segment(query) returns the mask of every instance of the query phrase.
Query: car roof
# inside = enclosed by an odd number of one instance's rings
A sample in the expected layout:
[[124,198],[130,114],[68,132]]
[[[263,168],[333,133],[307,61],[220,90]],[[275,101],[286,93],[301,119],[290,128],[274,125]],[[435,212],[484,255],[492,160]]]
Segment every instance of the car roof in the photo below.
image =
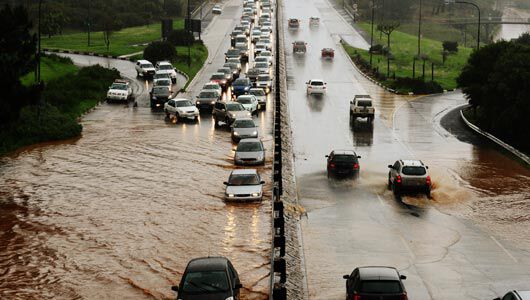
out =
[[337,149],[339,150],[333,150],[334,155],[356,155],[355,151],[353,150],[341,149]]
[[422,161],[420,160],[415,160],[410,159],[406,160],[401,160],[402,164],[405,166],[424,166]]
[[160,61],[156,64],[161,65],[171,65],[171,63],[167,61]]
[[358,267],[360,279],[362,280],[400,280],[398,272],[395,268],[391,267],[377,266],[368,266],[366,267]]
[[256,138],[245,138],[240,140],[239,144],[244,143],[262,143],[260,139]]
[[243,174],[250,175],[256,175],[258,174],[256,169],[236,169],[231,172],[231,175],[245,175]]
[[515,293],[519,295],[522,300],[530,300],[530,291],[514,291]]
[[225,270],[228,264],[228,259],[224,257],[202,257],[200,258],[196,258],[191,260],[188,264],[186,270],[187,272],[194,271],[202,271]]
[[324,80],[320,79],[311,79],[310,82],[324,82]]
[[139,60],[137,61],[141,64],[151,64],[151,62],[146,60]]
[[253,119],[249,117],[245,117],[241,118],[238,118],[234,120],[234,122],[243,121],[253,121]]
[[186,101],[191,101],[190,99],[184,98],[174,98],[170,100],[174,100],[175,102]]

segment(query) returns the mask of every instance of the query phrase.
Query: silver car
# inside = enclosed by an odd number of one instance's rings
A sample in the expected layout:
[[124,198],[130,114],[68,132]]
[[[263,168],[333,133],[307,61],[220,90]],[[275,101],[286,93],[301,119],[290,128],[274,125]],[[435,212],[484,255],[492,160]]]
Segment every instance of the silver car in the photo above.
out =
[[265,149],[262,142],[256,138],[241,139],[235,151],[234,160],[235,165],[263,165],[265,162]]
[[263,192],[262,187],[265,182],[261,180],[260,176],[255,169],[236,169],[238,170],[233,170],[229,177],[228,181],[223,183],[226,185],[225,196],[226,201],[262,201]]
[[259,106],[259,109],[264,109],[266,108],[267,100],[267,95],[264,89],[260,88],[251,88],[249,92],[250,95],[254,95],[257,98]]
[[231,137],[234,142],[238,142],[242,139],[253,138],[258,138],[258,127],[254,122],[252,118],[240,118],[242,119],[237,119],[232,123],[231,128]]
[[392,165],[388,165],[389,170],[388,177],[388,188],[392,190],[397,197],[404,192],[418,192],[425,193],[429,198],[432,185],[431,179],[427,172],[428,166],[424,165],[421,160],[398,160]]

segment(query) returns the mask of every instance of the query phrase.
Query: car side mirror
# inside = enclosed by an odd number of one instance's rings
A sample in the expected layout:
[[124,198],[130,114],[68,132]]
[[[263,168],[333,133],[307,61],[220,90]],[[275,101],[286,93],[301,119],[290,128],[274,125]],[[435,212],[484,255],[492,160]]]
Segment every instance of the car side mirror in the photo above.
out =
[[325,155],[326,158],[330,156],[329,155]]
[[497,297],[492,300],[501,300],[501,298],[499,297]]
[[361,158],[361,156],[357,156],[357,158]]
[[224,109],[224,108],[220,110],[222,111],[227,111]]
[[178,292],[178,285],[174,285],[176,286],[172,286],[171,289],[173,291]]
[[350,277],[350,275],[343,275],[343,279],[349,279]]
[[234,289],[239,289],[243,288],[243,285],[240,283],[236,284],[235,283]]
[[393,165],[388,165],[388,168],[393,169]]
[[354,103],[353,99],[351,102],[350,100],[350,104],[354,104]]
[[424,167],[427,169],[429,169],[429,167],[427,166]]
[[404,275],[400,275],[400,279],[402,280],[406,280],[407,278],[408,277]]
[[265,184],[265,181],[261,180],[263,181],[260,181],[260,184]]
[[223,182],[224,185],[228,185],[229,183],[225,181],[226,182]]

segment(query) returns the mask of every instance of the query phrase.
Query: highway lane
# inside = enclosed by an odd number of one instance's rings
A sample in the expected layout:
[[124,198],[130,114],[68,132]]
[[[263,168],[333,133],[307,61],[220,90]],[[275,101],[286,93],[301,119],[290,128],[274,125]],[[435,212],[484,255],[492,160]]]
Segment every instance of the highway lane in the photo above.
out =
[[[530,173],[492,146],[462,142],[438,124],[442,115],[452,107],[463,103],[462,97],[454,94],[422,99],[397,96],[385,92],[364,78],[351,64],[338,44],[341,36],[357,36],[351,27],[343,21],[325,0],[302,1],[284,1],[286,18],[296,17],[302,20],[302,27],[296,31],[288,29],[284,19],[286,44],[298,39],[308,42],[308,52],[304,55],[295,55],[287,49],[289,110],[292,125],[295,162],[299,197],[308,215],[302,222],[302,233],[310,299],[341,299],[345,296],[343,275],[362,265],[390,265],[396,267],[409,277],[405,283],[411,299],[489,299],[509,289],[527,287],[530,277],[530,246],[504,239],[513,236],[525,239],[523,232],[512,229],[509,237],[499,229],[501,221],[492,212],[507,209],[506,199],[512,199],[523,212],[528,212]],[[407,196],[397,199],[386,188],[387,165],[399,158],[420,158],[428,164],[435,184],[432,201],[420,196]],[[354,148],[360,154],[361,176],[357,181],[328,181],[325,172],[325,156],[331,149]],[[377,115],[373,127],[358,122],[351,130],[348,118],[349,101],[354,94],[370,93],[375,99]],[[328,93],[323,98],[306,96],[304,81],[322,77],[328,84]],[[320,48],[331,47],[337,49],[334,62],[320,60]],[[308,27],[308,18],[314,15],[321,17],[321,27],[313,28]],[[495,206],[489,207],[482,199],[493,196]],[[366,47],[366,42],[352,40],[359,47]],[[521,226],[529,224],[523,220],[516,223]]]
[[[83,136],[78,139],[30,147],[0,160],[0,241],[0,263],[3,271],[0,275],[0,299],[58,299],[95,298],[110,299],[175,298],[170,286],[178,283],[188,261],[197,256],[222,255],[230,258],[240,275],[244,288],[242,292],[243,299],[265,299],[268,292],[270,241],[270,187],[266,184],[266,196],[261,204],[232,204],[223,202],[224,182],[234,167],[232,161],[234,146],[227,128],[215,129],[210,114],[202,114],[198,123],[188,122],[174,124],[160,111],[152,111],[148,106],[149,82],[136,78],[132,62],[91,57],[71,56],[77,64],[86,65],[98,63],[108,67],[114,67],[132,80],[139,106],[103,103],[82,118]],[[220,67],[228,44],[226,37],[241,13],[241,1],[227,1],[222,15],[213,19],[202,38],[210,49],[209,68]],[[256,120],[260,127],[260,134],[271,154],[271,109],[261,113]],[[199,74],[190,96],[194,96],[202,83],[208,80],[211,69]],[[270,154],[266,167],[257,167],[267,182],[270,177]],[[215,46],[222,42],[218,52]]]

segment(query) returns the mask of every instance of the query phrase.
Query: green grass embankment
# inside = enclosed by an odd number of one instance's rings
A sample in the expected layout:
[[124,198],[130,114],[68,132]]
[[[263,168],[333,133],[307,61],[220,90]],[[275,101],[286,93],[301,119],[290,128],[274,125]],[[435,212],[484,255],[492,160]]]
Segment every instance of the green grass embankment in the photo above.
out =
[[[42,36],[42,48],[55,49],[89,52],[118,56],[129,54],[141,51],[146,47],[142,44],[161,39],[161,23],[156,23],[147,25],[125,28],[112,33],[110,37],[110,48],[108,52],[104,40],[103,31],[91,32],[91,47],[87,43],[87,32],[66,34],[54,36],[50,38]],[[184,27],[184,23],[183,19],[175,19],[173,25],[174,29],[180,29]]]
[[[46,55],[41,58],[41,80],[47,82],[67,75],[72,74],[78,71],[78,67],[75,66],[69,58],[60,57],[55,55]],[[22,84],[25,86],[29,86],[35,83],[35,73],[34,71],[25,75],[20,79]]]
[[[445,63],[443,63],[442,54],[442,42],[424,38],[421,42],[422,54],[426,54],[428,58],[425,69],[425,81],[431,81],[431,66],[434,62],[434,81],[438,82],[443,88],[448,90],[456,88],[456,79],[465,65],[469,56],[472,52],[472,48],[459,47],[458,52],[447,56]],[[417,54],[417,36],[410,35],[396,30],[391,34],[391,51],[393,58],[390,63],[390,77],[382,81],[389,86],[393,84],[393,74],[397,77],[413,77],[413,62],[414,58]],[[372,65],[385,75],[387,74],[387,60],[386,56],[373,54],[372,61]],[[370,56],[368,51],[352,47],[348,45],[344,45],[345,50],[352,57],[359,54],[363,60],[368,61]],[[381,44],[386,46],[387,42],[385,34],[381,40],[378,34],[374,34],[374,44]],[[416,60],[416,78],[422,76],[422,70],[423,62]],[[358,25],[367,32],[370,32],[370,24],[366,23],[362,23]],[[400,92],[409,92],[406,90],[400,90]]]

